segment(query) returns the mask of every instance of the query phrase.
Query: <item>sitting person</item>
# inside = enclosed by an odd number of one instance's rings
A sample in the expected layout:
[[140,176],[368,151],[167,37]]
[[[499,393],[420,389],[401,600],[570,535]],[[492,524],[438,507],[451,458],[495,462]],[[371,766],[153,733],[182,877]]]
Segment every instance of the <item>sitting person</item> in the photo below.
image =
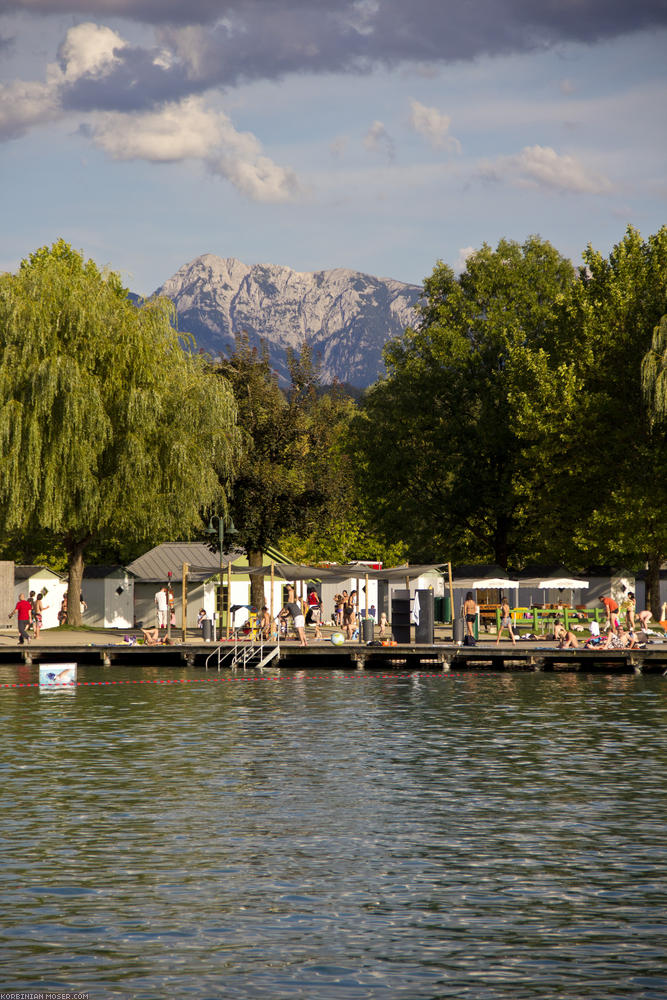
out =
[[564,634],[559,642],[559,648],[579,648],[579,643],[577,637],[571,629],[563,629]]
[[142,629],[145,645],[154,645],[161,644],[159,636],[159,630],[156,626],[152,628]]
[[560,643],[565,639],[567,635],[567,631],[561,622],[560,618],[556,618],[554,624],[554,640]]

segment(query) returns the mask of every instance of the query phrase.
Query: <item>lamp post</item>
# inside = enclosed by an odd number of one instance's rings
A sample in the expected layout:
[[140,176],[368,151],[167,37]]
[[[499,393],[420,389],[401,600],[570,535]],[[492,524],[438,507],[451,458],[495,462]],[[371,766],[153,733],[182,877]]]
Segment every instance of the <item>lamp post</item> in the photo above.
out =
[[[214,535],[218,535],[220,562],[219,603],[219,614],[220,634],[222,630],[223,600],[223,573],[224,569],[223,560],[224,535],[226,530],[228,536],[232,536],[238,534],[238,530],[234,526],[232,518],[225,515],[213,515],[210,519],[208,527],[205,530],[207,534]],[[228,595],[228,606],[230,602],[231,595]],[[217,521],[217,529],[214,525],[214,521]]]

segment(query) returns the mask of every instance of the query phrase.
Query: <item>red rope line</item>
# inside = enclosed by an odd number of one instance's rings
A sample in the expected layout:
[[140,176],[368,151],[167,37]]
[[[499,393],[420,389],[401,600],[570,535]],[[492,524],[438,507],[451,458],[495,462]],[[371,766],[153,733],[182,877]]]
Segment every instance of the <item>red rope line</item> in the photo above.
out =
[[[83,686],[102,686],[142,684],[154,684],[159,685],[242,681],[279,680],[313,680],[330,679],[334,673],[321,675],[303,675],[299,677],[270,674],[264,675],[233,676],[202,678],[149,679],[127,680],[81,681],[71,682],[41,684],[37,682],[21,682],[0,684],[0,689],[27,688],[65,689]],[[368,674],[362,671],[343,675],[348,679],[357,678],[406,679],[437,677],[442,678],[448,676],[449,672],[427,673],[385,674]]]

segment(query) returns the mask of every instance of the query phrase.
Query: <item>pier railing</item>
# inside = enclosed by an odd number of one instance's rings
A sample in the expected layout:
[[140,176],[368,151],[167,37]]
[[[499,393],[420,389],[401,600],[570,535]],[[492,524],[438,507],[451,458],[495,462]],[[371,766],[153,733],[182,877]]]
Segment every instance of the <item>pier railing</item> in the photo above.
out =
[[240,666],[243,670],[250,669],[257,669],[262,670],[279,656],[279,644],[274,641],[267,641],[263,639],[259,641],[242,641],[236,636],[232,645],[221,644],[209,654],[205,662],[205,667],[208,671],[209,666],[217,666],[218,671],[225,669],[237,670]]

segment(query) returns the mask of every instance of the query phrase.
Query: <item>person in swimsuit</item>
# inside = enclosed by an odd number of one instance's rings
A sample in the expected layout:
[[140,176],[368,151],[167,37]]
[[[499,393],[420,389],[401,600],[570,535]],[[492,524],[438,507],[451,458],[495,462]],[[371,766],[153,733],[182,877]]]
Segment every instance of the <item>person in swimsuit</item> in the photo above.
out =
[[509,604],[506,598],[502,596],[501,601],[501,621],[496,642],[497,646],[501,639],[503,630],[507,628],[512,644],[515,646],[516,642],[512,627]]
[[463,612],[468,634],[470,637],[474,637],[474,625],[477,614],[477,606],[471,591],[468,590],[463,607]]

